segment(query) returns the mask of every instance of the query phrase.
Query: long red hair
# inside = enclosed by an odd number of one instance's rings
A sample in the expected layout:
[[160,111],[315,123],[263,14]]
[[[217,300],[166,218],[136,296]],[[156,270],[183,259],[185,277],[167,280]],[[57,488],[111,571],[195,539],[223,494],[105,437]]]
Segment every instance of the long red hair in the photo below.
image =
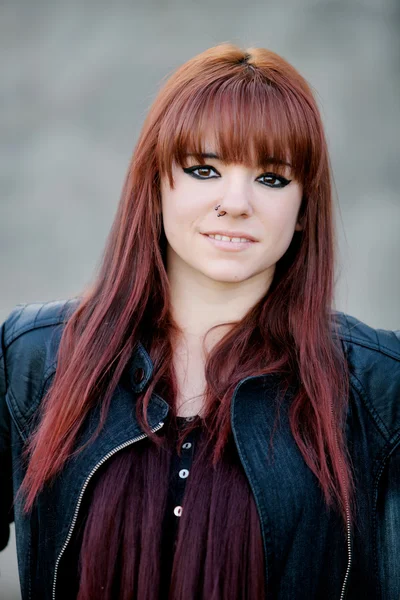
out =
[[295,384],[297,390],[290,408],[290,428],[306,463],[318,479],[328,505],[337,504],[345,521],[351,513],[352,476],[346,449],[344,429],[348,398],[347,364],[338,338],[332,310],[334,285],[334,229],[329,158],[320,114],[309,85],[287,61],[269,50],[256,48],[245,51],[229,43],[206,50],[183,65],[168,79],[150,109],[130,163],[117,213],[110,233],[99,272],[93,286],[82,295],[80,305],[66,323],[59,349],[57,371],[52,386],[42,404],[41,422],[30,440],[28,468],[22,487],[28,511],[43,486],[60,471],[71,454],[88,411],[101,400],[101,428],[115,388],[140,339],[148,350],[154,365],[153,379],[136,403],[138,421],[153,443],[160,444],[159,436],[151,432],[145,414],[154,389],[162,390],[173,411],[177,387],[171,341],[177,330],[170,313],[169,287],[165,262],[166,241],[162,225],[159,177],[168,176],[172,184],[172,162],[184,166],[185,154],[190,150],[201,164],[205,129],[211,126],[218,146],[215,150],[225,160],[251,165],[255,155],[260,166],[269,162],[267,158],[290,159],[294,175],[303,185],[303,199],[300,214],[304,230],[295,233],[289,249],[277,264],[273,281],[265,297],[238,322],[212,350],[207,360],[205,409],[214,441],[213,464],[219,461],[230,432],[230,401],[238,381],[255,374],[280,373],[286,385]]

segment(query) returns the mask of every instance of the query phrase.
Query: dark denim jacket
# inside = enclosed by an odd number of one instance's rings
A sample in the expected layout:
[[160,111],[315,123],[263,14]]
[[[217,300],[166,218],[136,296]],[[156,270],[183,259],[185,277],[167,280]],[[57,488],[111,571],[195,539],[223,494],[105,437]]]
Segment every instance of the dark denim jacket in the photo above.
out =
[[[337,313],[341,328],[341,335],[351,372],[351,390],[346,432],[356,482],[358,521],[348,540],[346,529],[337,513],[327,510],[317,480],[305,463],[290,432],[287,409],[290,403],[290,391],[285,398],[278,429],[274,432],[274,453],[271,460],[269,444],[274,418],[276,392],[279,387],[279,376],[249,377],[238,384],[232,401],[231,421],[238,452],[256,501],[261,524],[265,556],[268,598],[283,600],[339,600],[343,598],[393,600],[400,599],[400,332],[376,330],[343,313]],[[55,373],[57,350],[64,320],[76,306],[77,300],[17,306],[1,328],[0,379],[0,549],[7,545],[9,521],[15,520],[20,580],[23,599],[73,599],[78,549],[76,525],[92,477],[115,452],[145,437],[136,422],[134,407],[136,395],[144,389],[152,375],[152,363],[144,348],[139,344],[130,365],[116,390],[105,426],[96,441],[67,463],[57,479],[41,493],[31,514],[24,514],[16,492],[25,473],[21,453],[33,427],[39,404]],[[169,407],[161,397],[154,395],[149,406],[149,423],[154,431],[163,426]],[[97,427],[98,411],[94,408],[87,420],[81,442],[85,441]],[[141,368],[144,378],[134,376]],[[15,497],[13,512],[8,510]]]

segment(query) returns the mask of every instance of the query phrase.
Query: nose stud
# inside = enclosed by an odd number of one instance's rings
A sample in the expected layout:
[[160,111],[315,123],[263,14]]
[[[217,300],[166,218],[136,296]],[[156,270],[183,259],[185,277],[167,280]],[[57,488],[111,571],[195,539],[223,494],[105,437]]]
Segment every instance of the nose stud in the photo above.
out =
[[[226,211],[222,211],[222,213],[218,213],[217,216],[218,217],[224,216],[226,213]],[[221,205],[217,205],[214,209],[214,210],[218,210]]]

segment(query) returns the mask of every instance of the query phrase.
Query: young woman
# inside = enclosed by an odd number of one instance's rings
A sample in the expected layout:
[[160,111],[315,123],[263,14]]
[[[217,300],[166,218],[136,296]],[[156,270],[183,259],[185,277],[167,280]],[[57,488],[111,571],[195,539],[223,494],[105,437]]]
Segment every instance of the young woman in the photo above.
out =
[[392,599],[400,595],[400,333],[373,329],[354,318],[333,310],[334,240],[329,158],[319,112],[308,84],[286,60],[263,48],[243,49],[224,43],[189,60],[171,76],[150,109],[133,156],[100,271],[93,286],[75,300],[18,306],[3,324],[0,378],[0,545],[7,545],[9,520],[15,520],[22,595],[24,599],[221,600]]

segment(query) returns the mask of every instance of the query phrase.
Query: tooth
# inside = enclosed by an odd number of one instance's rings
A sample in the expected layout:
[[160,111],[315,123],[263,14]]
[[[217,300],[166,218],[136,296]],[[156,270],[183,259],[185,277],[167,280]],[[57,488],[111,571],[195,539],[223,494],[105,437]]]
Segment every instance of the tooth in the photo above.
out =
[[231,242],[238,243],[240,242],[245,243],[249,241],[247,238],[243,238],[235,237],[230,238],[230,237],[218,234],[208,234],[208,237],[220,241],[227,241]]

